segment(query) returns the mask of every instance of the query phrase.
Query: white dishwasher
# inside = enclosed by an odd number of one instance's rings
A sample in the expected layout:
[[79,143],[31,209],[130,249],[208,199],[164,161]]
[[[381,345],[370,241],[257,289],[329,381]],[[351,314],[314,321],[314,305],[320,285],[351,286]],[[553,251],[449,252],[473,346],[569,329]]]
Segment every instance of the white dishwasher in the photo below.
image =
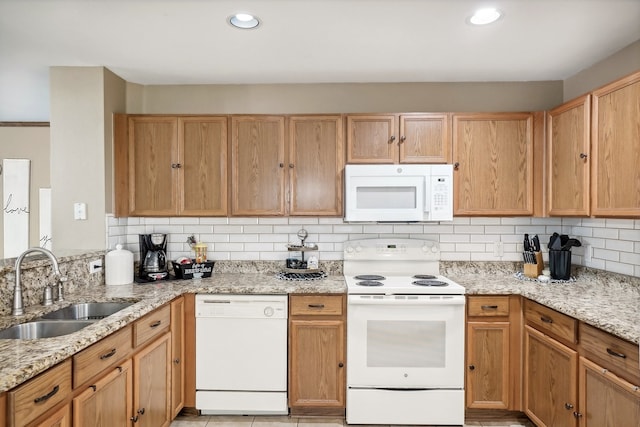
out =
[[287,295],[251,295],[197,294],[195,301],[196,331],[196,408],[204,414],[287,414]]

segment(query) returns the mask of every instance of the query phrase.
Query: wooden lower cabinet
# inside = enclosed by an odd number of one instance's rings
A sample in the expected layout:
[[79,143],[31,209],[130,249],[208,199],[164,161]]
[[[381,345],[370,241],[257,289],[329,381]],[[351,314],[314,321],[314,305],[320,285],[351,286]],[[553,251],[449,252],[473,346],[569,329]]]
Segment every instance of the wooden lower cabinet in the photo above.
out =
[[168,427],[172,419],[170,408],[171,404],[170,394],[171,390],[171,334],[167,333],[153,342],[133,356],[133,369],[134,373],[133,382],[133,418],[137,426],[148,427]]
[[[71,406],[68,402],[67,404],[55,411],[43,421],[38,423],[33,426],[35,427],[72,427]],[[81,426],[86,424],[75,424],[75,426]],[[89,424],[87,425],[97,426],[97,424]]]
[[473,295],[468,297],[467,304],[466,357],[466,408],[474,409],[521,410],[521,372],[520,368],[521,316],[521,298],[517,296],[502,295],[496,296],[479,296]]
[[291,295],[290,300],[289,343],[289,403],[291,414],[344,415],[346,382],[345,373],[345,324],[344,295],[324,295],[302,296]]
[[579,427],[636,427],[640,425],[640,388],[620,378],[609,371],[593,362],[581,357],[579,364],[580,401],[579,410],[576,414],[579,420]]
[[184,356],[184,349],[185,345],[184,336],[184,319],[185,301],[184,297],[179,297],[171,303],[171,417],[175,418],[184,406],[185,395],[184,380],[185,375]]
[[527,416],[539,427],[576,427],[578,420],[574,413],[578,404],[577,389],[578,352],[527,325],[524,332],[524,409]]
[[90,385],[73,400],[73,426],[110,427],[125,427],[130,425],[130,419],[132,412],[132,365],[131,360],[127,360],[112,370],[99,380]]

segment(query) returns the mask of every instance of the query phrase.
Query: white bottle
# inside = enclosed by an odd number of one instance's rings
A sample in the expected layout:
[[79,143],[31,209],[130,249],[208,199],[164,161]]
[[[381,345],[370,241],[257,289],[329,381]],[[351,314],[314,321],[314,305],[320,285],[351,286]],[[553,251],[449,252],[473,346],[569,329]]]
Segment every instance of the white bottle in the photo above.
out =
[[134,268],[133,253],[127,250],[122,249],[122,245],[118,244],[115,250],[108,252],[105,256],[105,284],[108,286],[123,285],[132,283],[134,279],[133,266]]

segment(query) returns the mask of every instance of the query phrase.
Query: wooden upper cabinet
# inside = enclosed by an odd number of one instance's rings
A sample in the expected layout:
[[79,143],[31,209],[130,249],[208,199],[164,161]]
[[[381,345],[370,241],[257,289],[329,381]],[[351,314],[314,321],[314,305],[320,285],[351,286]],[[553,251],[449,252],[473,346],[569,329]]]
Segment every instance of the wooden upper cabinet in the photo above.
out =
[[211,116],[199,117],[115,115],[114,157],[116,216],[227,216],[227,204],[227,117]]
[[285,215],[285,163],[286,155],[285,132],[285,116],[233,116],[231,120],[232,135],[231,142],[232,182],[231,199],[231,214],[237,216],[266,215]]
[[414,115],[400,115],[399,163],[451,163],[451,144],[450,119],[448,114],[418,114]]
[[157,215],[164,215],[168,216],[177,214],[177,192],[175,175],[177,171],[178,156],[177,135],[177,118],[173,117],[129,117],[129,124],[128,170],[130,187],[129,196],[129,213],[134,216]]
[[329,215],[338,216],[342,214],[343,176],[344,163],[343,124],[341,116],[294,116],[289,118],[289,188],[290,196],[289,215]]
[[640,71],[605,86],[593,92],[592,143],[591,213],[595,216],[636,217],[640,214],[640,156]]
[[478,113],[476,114],[453,114],[454,205],[454,215],[463,215],[502,216],[507,215],[533,215],[533,113],[496,113],[492,114]]
[[547,115],[547,199],[548,215],[553,216],[589,216],[590,166],[589,162],[590,154],[590,131],[591,95],[585,95],[551,110]]
[[451,148],[449,114],[419,114],[391,114],[347,115],[347,163],[448,163],[451,159]]
[[182,189],[179,210],[182,215],[204,216],[227,215],[227,117],[185,117],[179,119],[179,156],[182,166],[182,172],[178,175],[179,179],[178,188]]

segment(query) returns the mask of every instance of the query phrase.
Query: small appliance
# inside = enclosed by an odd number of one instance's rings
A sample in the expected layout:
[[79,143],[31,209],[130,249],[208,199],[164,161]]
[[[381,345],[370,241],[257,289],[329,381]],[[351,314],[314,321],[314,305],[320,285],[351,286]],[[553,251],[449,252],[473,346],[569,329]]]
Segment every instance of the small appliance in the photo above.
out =
[[166,257],[167,234],[154,233],[152,234],[139,234],[140,256],[139,275],[140,279],[152,281],[164,279],[168,277],[168,265]]

